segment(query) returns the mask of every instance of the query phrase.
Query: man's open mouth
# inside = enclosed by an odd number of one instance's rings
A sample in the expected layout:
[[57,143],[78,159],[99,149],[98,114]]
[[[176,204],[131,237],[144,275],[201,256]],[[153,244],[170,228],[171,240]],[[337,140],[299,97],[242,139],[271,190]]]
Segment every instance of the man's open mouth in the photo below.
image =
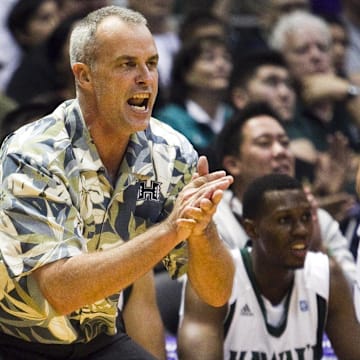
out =
[[128,100],[128,104],[138,110],[145,111],[148,107],[150,96],[151,95],[147,93],[143,93],[141,94],[137,94]]

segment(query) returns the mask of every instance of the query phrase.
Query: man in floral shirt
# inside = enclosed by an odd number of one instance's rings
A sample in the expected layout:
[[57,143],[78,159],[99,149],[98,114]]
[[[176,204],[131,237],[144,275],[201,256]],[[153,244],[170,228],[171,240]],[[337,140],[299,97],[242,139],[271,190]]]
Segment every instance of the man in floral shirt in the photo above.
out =
[[[145,276],[162,259],[174,279],[186,271],[191,282],[201,298],[210,305],[220,306],[226,303],[231,292],[233,269],[231,257],[218,236],[211,219],[224,192],[233,180],[222,171],[209,174],[205,157],[198,157],[189,142],[180,134],[150,116],[156,98],[158,82],[157,67],[158,55],[150,32],[143,16],[130,10],[112,6],[94,11],[75,27],[70,40],[70,60],[76,83],[77,99],[64,102],[51,114],[18,130],[3,143],[0,164],[1,190],[0,201],[0,355],[10,359],[23,359],[25,351],[29,359],[154,359],[152,355],[139,346],[127,336],[118,309],[118,299],[122,290]],[[144,299],[154,293],[152,281],[148,281],[136,296]]]

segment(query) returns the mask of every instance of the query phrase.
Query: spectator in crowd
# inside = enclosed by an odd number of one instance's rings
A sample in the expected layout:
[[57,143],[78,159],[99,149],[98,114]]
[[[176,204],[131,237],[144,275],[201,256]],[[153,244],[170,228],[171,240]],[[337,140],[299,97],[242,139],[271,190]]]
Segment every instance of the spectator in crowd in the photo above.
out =
[[312,209],[300,182],[287,175],[281,174],[269,174],[254,180],[247,188],[243,197],[243,224],[252,245],[234,252],[236,271],[232,295],[228,305],[216,308],[202,303],[189,285],[186,289],[185,296],[184,315],[179,331],[179,351],[181,359],[203,360],[262,358],[270,359],[283,358],[322,359],[323,332],[326,331],[338,359],[357,360],[360,356],[360,348],[357,343],[360,336],[360,324],[356,321],[351,289],[338,264],[325,254],[310,251],[311,235],[313,230]]
[[[14,71],[17,69],[21,62],[23,54],[26,57],[26,53],[18,44],[14,36],[10,36],[10,30],[7,25],[10,11],[12,10],[13,16],[12,25],[17,33],[22,33],[27,28],[28,17],[33,18],[31,21],[34,25],[31,27],[38,29],[38,33],[33,36],[35,42],[42,43],[44,39],[44,30],[50,34],[51,28],[55,28],[57,22],[71,16],[75,13],[86,13],[102,6],[109,5],[111,0],[88,0],[84,1],[78,0],[56,0],[57,10],[55,14],[52,13],[52,8],[48,5],[45,6],[41,5],[45,1],[39,1],[27,0],[23,1],[13,0],[2,0],[2,9],[0,13],[0,42],[2,45],[2,51],[0,54],[0,62],[3,66],[0,70],[0,88],[5,92]],[[39,9],[39,15],[33,16],[33,10],[40,5],[44,7]],[[32,28],[29,26],[29,30]]]
[[[152,269],[162,258],[172,278],[186,273],[201,298],[212,306],[223,306],[230,296],[233,276],[232,260],[212,221],[216,207],[232,180],[224,171],[209,173],[206,157],[199,157],[186,138],[163,123],[151,117],[151,111],[156,98],[158,82],[156,45],[142,15],[128,9],[110,6],[91,13],[74,27],[70,40],[70,59],[76,85],[76,99],[65,101],[52,113],[15,131],[3,142],[0,163],[1,169],[0,230],[2,235],[1,248],[1,277],[3,293],[0,310],[0,357],[15,359],[32,358],[81,359],[149,359],[160,358],[144,343],[142,348],[126,334],[118,295],[132,284],[136,285],[130,297],[132,306],[146,303],[150,309],[156,307]],[[144,319],[135,319],[129,307],[129,327],[138,321],[136,337],[151,343],[158,340],[160,326],[140,326]]]
[[250,101],[255,102],[259,101],[263,102],[267,102],[280,117],[281,121],[285,124],[293,120],[296,100],[296,95],[287,65],[280,52],[267,49],[248,52],[241,57],[236,59],[236,66],[234,66],[230,77],[229,90],[229,94],[230,102],[235,110],[240,110],[246,106]]
[[63,100],[75,97],[75,89],[68,55],[69,51],[69,39],[71,31],[75,23],[85,15],[85,13],[75,13],[68,17],[63,19],[61,23],[57,26],[47,40],[26,56],[12,76],[7,89],[7,93],[11,98],[15,99],[19,105],[23,105],[33,101],[37,102],[47,102],[48,99],[52,101],[55,97],[59,97],[59,102]]
[[271,35],[270,42],[271,47],[281,52],[287,62],[290,72],[296,83],[301,104],[299,110],[310,118],[307,124],[298,124],[304,129],[310,126],[313,136],[313,142],[320,151],[328,148],[327,135],[338,130],[348,137],[351,146],[355,149],[359,149],[359,139],[357,134],[360,123],[359,110],[355,112],[353,108],[347,105],[360,103],[360,97],[353,93],[353,85],[347,80],[335,74],[331,56],[331,35],[328,25],[318,16],[305,12],[298,11],[286,17],[282,17],[275,26]]
[[220,131],[231,114],[231,110],[226,101],[226,96],[232,64],[231,54],[226,43],[223,38],[215,37],[203,37],[184,44],[174,60],[172,79],[173,86],[171,88],[169,103],[154,113],[160,120],[168,124],[186,136],[200,154],[208,155],[211,168],[214,158],[212,143],[216,134]]
[[300,115],[292,125],[292,137],[310,140],[316,150],[324,155],[319,158],[324,163],[330,163],[336,166],[336,162],[331,162],[334,135],[339,133],[345,142],[349,144],[351,151],[344,152],[343,161],[347,164],[346,181],[343,187],[345,191],[354,194],[355,177],[360,147],[360,95],[359,88],[348,79],[336,74],[333,65],[331,55],[331,34],[328,26],[324,20],[319,17],[309,13],[300,11],[281,18],[274,28],[270,40],[271,46],[282,53],[287,63],[291,74],[294,79],[298,96],[296,110]]
[[160,95],[163,97],[162,101],[166,101],[166,96],[171,80],[171,72],[174,55],[176,54],[180,46],[180,40],[178,34],[177,22],[173,14],[174,0],[165,0],[161,1],[155,0],[128,0],[128,7],[141,13],[145,16],[147,20],[155,41],[159,54],[159,63],[158,67],[159,73],[159,77]]
[[[18,0],[10,11],[7,21],[7,23],[13,37],[21,49],[21,57],[16,68],[10,78],[6,88],[6,95],[13,99],[16,102],[20,103],[16,95],[11,90],[11,83],[18,68],[27,57],[45,41],[60,22],[59,8],[57,2],[54,0]],[[22,86],[27,83],[21,83]]]
[[[235,114],[231,120],[227,123],[218,137],[217,149],[222,167],[235,178],[230,190],[225,191],[223,199],[219,205],[214,218],[222,239],[232,248],[241,248],[245,246],[248,238],[245,234],[240,221],[242,214],[242,202],[244,192],[249,183],[257,177],[271,173],[280,173],[294,176],[294,157],[290,147],[290,140],[280,122],[278,116],[266,103],[250,103],[240,112]],[[350,282],[355,280],[355,265],[353,257],[348,248],[348,243],[340,231],[338,222],[333,219],[328,212],[321,208],[318,208],[317,203],[312,200],[316,217],[316,231],[314,231],[312,249],[319,250],[332,254],[342,267]]]
[[42,43],[49,35],[58,24],[60,20],[58,3],[54,0],[18,0],[10,11],[7,22],[9,28],[14,38],[25,53],[29,51],[36,46]]
[[[231,103],[236,110],[242,109],[247,103],[257,101],[267,102],[278,115],[290,139],[290,147],[296,159],[295,166],[295,175],[298,179],[311,185],[312,191],[320,204],[328,209],[339,221],[346,215],[348,208],[354,204],[354,196],[346,191],[345,185],[347,178],[348,164],[347,157],[350,151],[346,139],[340,134],[335,134],[327,152],[319,152],[309,138],[299,136],[297,129],[297,124],[302,122],[301,115],[296,110],[296,104],[297,96],[290,73],[285,60],[279,52],[271,50],[261,50],[248,53],[238,59],[231,75],[229,94]],[[220,163],[218,167],[222,168]]]

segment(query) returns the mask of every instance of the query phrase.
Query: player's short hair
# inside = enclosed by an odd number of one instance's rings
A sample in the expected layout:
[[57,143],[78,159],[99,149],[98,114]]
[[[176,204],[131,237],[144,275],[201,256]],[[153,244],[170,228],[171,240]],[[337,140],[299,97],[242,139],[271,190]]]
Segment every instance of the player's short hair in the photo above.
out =
[[243,219],[251,219],[253,220],[258,218],[264,214],[265,207],[264,206],[264,201],[265,193],[270,191],[283,190],[303,189],[301,182],[295,178],[285,174],[276,174],[272,173],[257,178],[250,183],[246,189],[244,194],[242,203],[243,205]]

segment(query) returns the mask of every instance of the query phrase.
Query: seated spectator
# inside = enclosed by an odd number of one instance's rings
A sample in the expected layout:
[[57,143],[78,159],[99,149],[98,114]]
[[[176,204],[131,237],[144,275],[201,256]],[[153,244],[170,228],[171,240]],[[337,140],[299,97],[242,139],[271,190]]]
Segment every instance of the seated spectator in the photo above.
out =
[[339,359],[356,360],[360,358],[360,348],[357,343],[360,336],[360,325],[356,320],[351,289],[337,263],[325,254],[309,251],[313,229],[312,207],[300,182],[287,175],[281,174],[269,174],[254,180],[245,190],[243,200],[243,224],[252,246],[234,251],[236,271],[232,295],[227,306],[217,308],[204,304],[197,296],[188,282],[185,291],[183,319],[179,331],[179,353],[182,360],[204,360],[262,358],[266,359],[285,358],[321,359],[323,354],[322,341],[325,330]]
[[[274,27],[270,40],[271,46],[282,53],[287,63],[291,74],[295,81],[298,98],[296,111],[301,114],[292,125],[292,136],[301,139],[307,138],[314,145],[315,149],[324,155],[320,158],[326,165],[332,155],[330,147],[339,146],[343,142],[348,143],[351,151],[343,153],[342,160],[347,163],[346,180],[343,187],[346,191],[355,195],[354,189],[355,177],[360,147],[360,95],[359,88],[345,78],[336,74],[333,66],[331,54],[331,34],[328,26],[323,19],[307,12],[297,11],[286,17],[282,17]],[[331,145],[331,141],[335,141],[335,145]],[[334,185],[339,179],[334,179]],[[339,139],[338,132],[342,135]]]
[[79,13],[71,16],[63,20],[55,29],[46,41],[41,45],[34,49],[25,57],[20,65],[13,75],[7,89],[7,94],[17,101],[20,104],[25,104],[32,101],[39,102],[37,101],[46,102],[46,98],[53,98],[55,95],[64,100],[75,96],[75,88],[73,82],[73,78],[68,57],[69,47],[69,36],[74,24],[85,14]]
[[155,112],[155,116],[164,122],[170,125],[187,137],[199,153],[208,155],[210,167],[213,162],[214,156],[211,146],[216,134],[221,130],[231,113],[231,109],[225,102],[230,73],[232,69],[232,61],[230,52],[225,41],[217,36],[206,38],[196,39],[192,42],[184,43],[174,61],[172,76],[172,84],[169,103]]
[[290,139],[290,147],[296,159],[295,165],[296,169],[295,175],[298,179],[311,185],[312,191],[320,204],[330,210],[333,215],[340,220],[345,216],[349,206],[353,205],[353,196],[343,189],[347,179],[347,165],[346,156],[350,151],[348,145],[340,135],[334,135],[334,140],[329,145],[329,149],[326,155],[328,161],[324,161],[325,155],[319,152],[308,138],[299,136],[294,130],[295,124],[302,121],[299,114],[295,110],[297,96],[289,70],[285,61],[281,54],[272,50],[264,50],[248,53],[237,60],[231,76],[229,94],[231,103],[235,109],[240,110],[250,102],[259,101],[266,102],[278,115]]
[[306,124],[302,121],[299,125],[299,132],[308,130],[308,134],[317,149],[321,151],[328,149],[328,135],[340,130],[347,137],[352,148],[359,151],[359,142],[360,111],[356,112],[348,105],[353,102],[360,103],[360,97],[352,94],[353,86],[349,81],[335,74],[331,56],[331,34],[327,23],[319,17],[306,12],[297,11],[288,16],[281,18],[275,26],[271,35],[270,42],[271,47],[281,52],[286,60],[291,74],[294,78],[298,93],[298,109],[308,120]]
[[43,42],[58,24],[60,20],[59,13],[59,8],[55,0],[18,0],[14,5],[8,16],[8,26],[14,38],[23,50],[26,52]]
[[44,41],[60,21],[59,8],[56,0],[18,0],[14,1],[6,17],[5,22],[14,41],[19,51],[15,52],[16,58],[11,60],[16,63],[12,70],[13,72],[19,64],[23,56],[25,55]]
[[[272,173],[279,173],[294,176],[294,157],[290,147],[290,141],[284,129],[279,121],[279,117],[268,105],[261,103],[249,103],[242,111],[235,114],[227,123],[217,138],[217,150],[222,168],[226,170],[234,179],[231,189],[226,191],[214,217],[219,232],[224,241],[232,248],[240,248],[246,245],[248,238],[244,231],[241,223],[243,194],[248,184],[258,177]],[[316,230],[313,235],[312,250],[321,250],[332,255],[341,266],[349,281],[353,282],[355,278],[355,263],[353,257],[348,248],[348,242],[339,229],[339,224],[328,212],[321,208],[312,200],[314,210]]]
[[[18,68],[25,59],[46,40],[59,23],[60,21],[60,17],[59,8],[56,0],[19,0],[13,6],[8,16],[7,23],[9,29],[14,39],[21,50],[21,54],[18,63],[7,84],[5,91],[6,95],[13,99],[15,101],[20,104],[22,101],[12,89],[15,74]],[[26,82],[19,82],[16,87],[28,86]],[[41,80],[41,75],[37,74],[40,82]]]

